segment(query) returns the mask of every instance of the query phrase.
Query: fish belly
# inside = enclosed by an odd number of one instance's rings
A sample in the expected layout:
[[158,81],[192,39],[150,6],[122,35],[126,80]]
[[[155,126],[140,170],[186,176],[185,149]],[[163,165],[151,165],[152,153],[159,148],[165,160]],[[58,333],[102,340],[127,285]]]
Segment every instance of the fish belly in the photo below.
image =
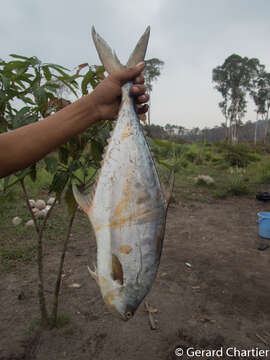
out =
[[150,287],[156,273],[160,257],[165,224],[165,205],[156,168],[140,126],[139,121],[131,103],[127,101],[122,105],[114,131],[106,151],[97,184],[89,216],[95,232],[98,251],[97,255],[98,275],[106,279],[111,276],[111,260],[112,254],[118,258],[123,270],[124,284],[141,284]]

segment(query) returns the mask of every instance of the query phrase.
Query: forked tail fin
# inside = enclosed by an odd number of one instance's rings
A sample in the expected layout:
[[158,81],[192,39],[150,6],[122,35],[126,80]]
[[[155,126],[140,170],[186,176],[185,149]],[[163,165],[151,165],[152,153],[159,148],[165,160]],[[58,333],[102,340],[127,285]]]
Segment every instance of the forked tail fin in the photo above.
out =
[[[92,28],[92,37],[100,59],[105,69],[109,74],[115,71],[119,70],[124,66],[120,62],[116,54],[100,35],[96,32],[94,26]],[[138,42],[127,63],[126,67],[132,67],[144,60],[150,34],[150,27],[148,26],[145,32],[142,36]]]

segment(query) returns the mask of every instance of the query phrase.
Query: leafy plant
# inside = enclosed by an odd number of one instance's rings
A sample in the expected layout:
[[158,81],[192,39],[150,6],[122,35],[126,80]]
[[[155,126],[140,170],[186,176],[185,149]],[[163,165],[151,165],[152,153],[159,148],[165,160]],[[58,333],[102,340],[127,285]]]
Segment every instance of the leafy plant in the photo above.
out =
[[260,156],[254,153],[250,152],[250,150],[251,150],[249,146],[243,143],[241,144],[233,145],[229,145],[229,143],[226,147],[226,151],[224,155],[224,159],[232,166],[235,166],[243,168],[248,166],[247,165],[251,162],[255,162],[260,160]]
[[251,189],[250,190],[249,179],[241,168],[231,168],[230,171],[230,175],[228,179],[228,181],[227,190],[229,194],[238,196],[239,195],[245,195],[250,193]]
[[[61,278],[65,256],[77,207],[72,191],[72,183],[76,183],[82,190],[89,190],[93,184],[97,171],[100,166],[101,156],[112,126],[111,122],[106,121],[90,128],[80,135],[73,138],[37,163],[26,169],[1,180],[0,184],[2,192],[2,197],[8,196],[10,190],[15,184],[20,183],[28,209],[34,222],[37,238],[37,256],[39,283],[38,290],[42,325],[51,328],[57,326],[58,301],[61,283]],[[104,77],[104,67],[80,64],[75,74],[70,75],[69,70],[59,65],[47,63],[42,63],[37,57],[28,57],[12,54],[12,60],[7,62],[3,60],[0,61],[0,132],[6,132],[37,121],[52,113],[60,110],[71,102],[61,97],[62,89],[67,89],[77,97],[80,92],[78,80],[82,80],[80,86],[81,94],[86,94],[89,88],[94,88]],[[69,222],[58,269],[51,312],[48,311],[47,300],[45,294],[43,272],[43,238],[48,219],[52,213],[57,200],[61,200],[63,193],[69,214]],[[40,220],[35,217],[29,201],[29,191],[26,185],[26,178],[30,176],[34,183],[39,176],[43,176],[45,170],[51,180],[48,191],[56,194],[55,200],[44,219]],[[85,75],[80,75],[81,69],[87,69]],[[3,255],[7,256],[22,256],[16,253]]]
[[256,171],[256,182],[262,184],[270,184],[270,163],[269,159],[263,159],[258,165]]

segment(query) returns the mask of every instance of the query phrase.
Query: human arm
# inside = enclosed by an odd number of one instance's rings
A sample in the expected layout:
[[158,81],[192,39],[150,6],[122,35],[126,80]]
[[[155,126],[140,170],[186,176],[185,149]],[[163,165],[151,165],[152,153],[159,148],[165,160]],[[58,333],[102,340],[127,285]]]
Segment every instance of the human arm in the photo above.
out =
[[[135,97],[135,103],[143,103],[148,101],[149,97],[145,92],[146,90],[142,74],[143,64],[139,64],[138,66],[131,69],[124,69],[107,77],[105,80],[100,83],[94,91],[54,114],[42,120],[37,122],[0,135],[0,178],[19,170],[25,168],[39,160],[58,146],[67,141],[75,135],[79,134],[98,121],[115,119],[116,118],[121,100],[121,86],[129,81],[134,81],[130,94]],[[147,111],[147,105],[144,105],[137,111],[142,113]]]

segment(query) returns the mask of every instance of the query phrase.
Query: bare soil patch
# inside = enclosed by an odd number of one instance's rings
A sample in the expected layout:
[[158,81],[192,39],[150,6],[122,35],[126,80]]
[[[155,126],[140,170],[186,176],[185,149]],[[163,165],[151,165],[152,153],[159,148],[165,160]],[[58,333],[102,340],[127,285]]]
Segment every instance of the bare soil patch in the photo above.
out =
[[[234,198],[206,203],[185,200],[171,206],[168,214],[166,235],[161,263],[158,276],[146,301],[159,310],[154,316],[157,321],[158,330],[150,330],[147,314],[142,303],[133,319],[127,323],[117,319],[107,311],[95,282],[90,278],[86,266],[95,261],[96,249],[87,220],[80,213],[81,230],[74,233],[68,250],[61,294],[60,313],[69,317],[69,323],[61,328],[50,331],[40,331],[34,321],[38,316],[37,282],[35,266],[31,264],[18,266],[16,271],[0,274],[0,360],[60,359],[75,360],[97,359],[144,360],[178,359],[174,354],[175,347],[205,349],[234,346],[241,349],[259,348],[264,350],[270,342],[270,284],[269,280],[270,248],[264,251],[256,250],[261,242],[270,242],[259,237],[257,227],[257,211],[270,211],[270,204],[261,203],[251,198]],[[46,246],[46,279],[49,295],[52,288],[61,247],[57,244]],[[73,283],[81,284],[80,288],[69,287]]]

